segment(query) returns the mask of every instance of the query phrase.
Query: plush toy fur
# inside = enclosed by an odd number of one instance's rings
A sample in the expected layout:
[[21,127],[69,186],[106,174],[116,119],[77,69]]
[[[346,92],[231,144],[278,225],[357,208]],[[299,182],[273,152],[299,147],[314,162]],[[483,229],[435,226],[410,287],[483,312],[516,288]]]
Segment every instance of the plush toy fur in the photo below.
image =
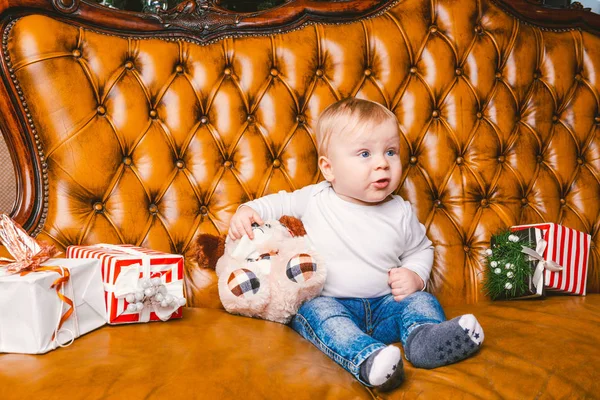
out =
[[200,235],[196,244],[196,258],[200,267],[215,268],[218,278],[218,288],[221,301],[226,310],[235,314],[261,318],[282,323],[288,323],[302,303],[317,296],[321,293],[326,277],[326,269],[318,255],[310,246],[304,236],[306,233],[301,222],[295,218],[285,216],[278,220],[266,221],[263,225],[253,227],[254,239],[250,240],[247,236],[235,241],[208,234]]

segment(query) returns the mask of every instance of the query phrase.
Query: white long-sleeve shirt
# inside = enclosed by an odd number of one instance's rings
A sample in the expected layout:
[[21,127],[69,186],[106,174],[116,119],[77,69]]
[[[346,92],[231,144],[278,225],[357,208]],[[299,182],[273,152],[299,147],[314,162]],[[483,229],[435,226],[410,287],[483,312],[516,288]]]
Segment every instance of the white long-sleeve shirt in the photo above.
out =
[[309,241],[326,263],[328,272],[322,296],[372,298],[392,293],[388,282],[388,272],[391,268],[400,267],[406,268],[418,274],[425,283],[428,281],[433,263],[433,251],[432,242],[427,238],[425,228],[418,220],[410,203],[395,195],[388,201],[378,205],[360,205],[341,199],[334,191],[329,182],[324,181],[314,185],[310,185],[291,193],[283,191],[254,200],[244,204],[254,209],[264,219],[277,219],[284,215],[290,215],[302,220]]

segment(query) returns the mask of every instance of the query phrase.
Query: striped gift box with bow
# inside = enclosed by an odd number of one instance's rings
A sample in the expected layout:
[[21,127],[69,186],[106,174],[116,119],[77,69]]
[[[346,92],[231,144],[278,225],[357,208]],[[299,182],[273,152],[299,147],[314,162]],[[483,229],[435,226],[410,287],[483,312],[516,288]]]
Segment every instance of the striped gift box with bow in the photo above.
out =
[[545,270],[544,280],[546,289],[551,290],[579,295],[586,295],[586,287],[588,264],[591,236],[586,233],[554,223],[541,223],[535,224],[514,226],[509,229],[514,232],[526,229],[533,228],[539,230],[541,237],[547,242],[547,246],[541,255],[546,261],[553,261],[563,267],[562,271],[553,271]]

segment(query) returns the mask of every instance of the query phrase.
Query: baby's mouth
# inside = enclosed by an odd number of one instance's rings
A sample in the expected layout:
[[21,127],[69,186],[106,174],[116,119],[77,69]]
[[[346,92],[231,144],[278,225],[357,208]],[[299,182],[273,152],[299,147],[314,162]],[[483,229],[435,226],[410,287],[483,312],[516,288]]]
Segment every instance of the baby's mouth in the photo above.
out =
[[382,178],[384,179],[380,179],[372,183],[378,189],[383,189],[387,187],[389,185],[390,179],[386,178]]

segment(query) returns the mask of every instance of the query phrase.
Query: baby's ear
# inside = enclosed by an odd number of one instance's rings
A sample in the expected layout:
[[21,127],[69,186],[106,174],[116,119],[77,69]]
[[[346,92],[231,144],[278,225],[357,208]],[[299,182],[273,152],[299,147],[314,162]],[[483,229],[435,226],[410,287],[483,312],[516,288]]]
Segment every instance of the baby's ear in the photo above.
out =
[[200,234],[196,240],[194,256],[199,266],[205,268],[215,269],[218,259],[224,254],[225,242],[225,236],[217,236],[209,234]]
[[305,236],[306,234],[302,221],[294,217],[289,216],[285,215],[279,219],[280,223],[284,226],[289,230],[293,237],[301,236]]

